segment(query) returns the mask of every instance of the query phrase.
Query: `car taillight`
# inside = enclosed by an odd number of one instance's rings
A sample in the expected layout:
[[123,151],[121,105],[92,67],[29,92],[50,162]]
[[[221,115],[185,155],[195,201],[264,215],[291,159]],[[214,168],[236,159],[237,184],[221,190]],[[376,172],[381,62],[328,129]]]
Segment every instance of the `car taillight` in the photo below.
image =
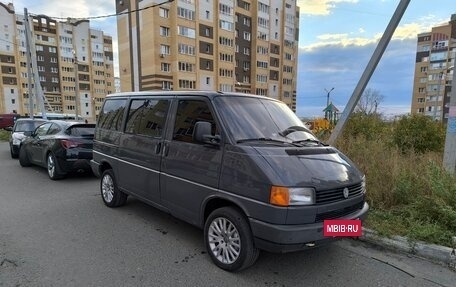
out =
[[66,149],[78,147],[80,144],[79,142],[71,140],[61,140],[61,142],[62,146]]

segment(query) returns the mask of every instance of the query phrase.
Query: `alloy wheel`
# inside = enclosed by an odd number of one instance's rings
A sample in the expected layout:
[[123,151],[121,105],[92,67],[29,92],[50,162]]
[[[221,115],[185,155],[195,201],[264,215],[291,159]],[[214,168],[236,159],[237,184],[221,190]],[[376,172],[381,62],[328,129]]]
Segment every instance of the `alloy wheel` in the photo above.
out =
[[113,199],[114,193],[114,184],[113,180],[111,176],[107,174],[107,175],[104,176],[102,180],[102,194],[105,201],[110,203]]
[[50,178],[54,178],[55,176],[55,172],[56,168],[54,158],[51,153],[50,155],[49,153],[47,161],[47,166],[48,174]]
[[214,218],[209,227],[208,234],[208,241],[210,249],[216,259],[225,264],[232,264],[239,258],[241,249],[241,241],[238,230],[234,224],[226,218],[222,217]]

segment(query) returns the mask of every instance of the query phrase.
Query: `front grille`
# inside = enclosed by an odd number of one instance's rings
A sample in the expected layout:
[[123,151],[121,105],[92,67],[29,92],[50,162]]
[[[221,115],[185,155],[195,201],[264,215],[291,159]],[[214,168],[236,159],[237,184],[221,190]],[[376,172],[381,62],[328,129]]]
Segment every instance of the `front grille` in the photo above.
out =
[[[316,191],[316,204],[324,204],[338,201],[346,199],[344,198],[343,192],[344,188],[337,188],[339,189],[323,190]],[[361,194],[363,192],[363,188],[361,183],[358,184],[346,187],[349,189],[349,194],[348,198]]]
[[356,204],[345,208],[332,211],[323,213],[317,214],[315,221],[316,222],[321,222],[325,220],[331,219],[335,219],[343,217],[356,211],[360,209],[364,206],[364,202],[363,201],[361,202]]

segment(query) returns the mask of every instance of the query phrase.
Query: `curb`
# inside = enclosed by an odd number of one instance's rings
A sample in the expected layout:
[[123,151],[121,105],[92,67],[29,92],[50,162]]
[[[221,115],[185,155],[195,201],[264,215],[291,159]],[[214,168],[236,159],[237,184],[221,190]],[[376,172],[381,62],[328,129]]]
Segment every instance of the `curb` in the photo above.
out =
[[429,244],[422,242],[413,242],[402,236],[393,236],[390,238],[382,237],[375,231],[367,228],[363,228],[363,235],[358,239],[367,242],[387,248],[411,254],[437,262],[445,265],[454,271],[456,271],[456,249],[448,247],[433,244]]

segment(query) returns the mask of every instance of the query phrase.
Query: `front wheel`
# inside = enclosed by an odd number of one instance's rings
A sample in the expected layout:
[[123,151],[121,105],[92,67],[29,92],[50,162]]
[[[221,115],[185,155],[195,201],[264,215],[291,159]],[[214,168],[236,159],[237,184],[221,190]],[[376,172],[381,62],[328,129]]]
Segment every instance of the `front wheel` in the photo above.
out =
[[13,146],[10,145],[10,150],[11,158],[15,159],[18,158],[19,154],[18,152],[15,152]]
[[206,248],[213,262],[219,267],[228,271],[239,271],[253,265],[259,255],[259,250],[254,245],[253,238],[250,227],[245,217],[237,208],[231,207],[224,207],[215,210],[211,213],[206,221],[204,228],[204,236]]
[[125,204],[127,199],[127,195],[118,189],[114,175],[112,169],[108,169],[103,172],[101,179],[100,186],[101,194],[104,204],[109,207],[117,207],[121,206]]
[[21,147],[19,153],[19,162],[22,167],[26,167],[31,166],[31,162],[30,161],[27,153],[25,148],[23,147]]

